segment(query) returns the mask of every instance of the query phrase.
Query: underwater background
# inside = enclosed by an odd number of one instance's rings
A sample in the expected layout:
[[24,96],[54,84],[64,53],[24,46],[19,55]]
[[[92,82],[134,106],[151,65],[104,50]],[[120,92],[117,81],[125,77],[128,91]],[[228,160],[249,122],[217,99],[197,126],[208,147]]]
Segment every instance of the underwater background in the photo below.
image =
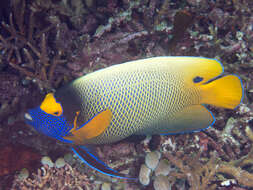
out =
[[[48,189],[119,190],[123,189],[130,190],[162,190],[166,189],[177,190],[201,190],[206,189],[231,190],[242,190],[253,189],[253,42],[253,1],[247,0],[130,0],[2,0],[0,6],[0,165],[0,190],[11,189]],[[207,107],[213,112],[216,119],[214,126],[202,132],[181,135],[142,137],[132,137],[113,144],[97,146],[97,151],[100,158],[111,167],[117,170],[137,176],[139,180],[135,181],[113,178],[101,174],[86,166],[72,153],[67,145],[49,138],[34,131],[24,123],[24,113],[29,109],[40,104],[46,93],[54,91],[76,78],[101,68],[124,62],[154,56],[198,56],[215,58],[223,63],[226,73],[234,73],[241,77],[245,90],[243,103],[234,110]]]

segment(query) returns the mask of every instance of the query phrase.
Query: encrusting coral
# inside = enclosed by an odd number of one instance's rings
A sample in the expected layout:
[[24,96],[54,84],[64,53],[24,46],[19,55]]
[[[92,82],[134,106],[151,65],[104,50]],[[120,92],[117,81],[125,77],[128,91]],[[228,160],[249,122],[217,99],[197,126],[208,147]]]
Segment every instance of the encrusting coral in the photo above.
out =
[[32,177],[25,179],[19,179],[17,174],[16,176],[12,186],[11,189],[14,190],[45,189],[53,189],[51,190],[60,189],[64,190],[71,189],[90,189],[93,185],[89,183],[89,181],[86,175],[82,174],[68,164],[64,164],[66,165],[62,168],[58,168],[58,169],[54,167],[49,168],[47,165],[43,165],[40,170],[39,168],[36,175],[35,172]]

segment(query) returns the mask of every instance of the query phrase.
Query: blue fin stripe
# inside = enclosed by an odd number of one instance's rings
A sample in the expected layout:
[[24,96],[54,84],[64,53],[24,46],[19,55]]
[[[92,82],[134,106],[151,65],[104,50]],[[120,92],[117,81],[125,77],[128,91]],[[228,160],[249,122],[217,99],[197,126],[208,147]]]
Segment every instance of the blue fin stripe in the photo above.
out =
[[117,171],[111,168],[106,164],[102,161],[96,156],[95,155],[94,153],[91,153],[91,150],[85,146],[78,146],[91,156],[98,162],[102,164],[110,170],[114,172],[119,173]]
[[[72,146],[72,151],[86,164],[90,167],[98,171],[99,172],[109,176],[125,179],[129,179],[136,180],[136,178],[133,178],[127,177],[123,174],[121,174],[114,170],[108,167],[109,166],[105,167],[105,163],[103,164],[100,163],[103,161],[97,162],[97,159],[94,159],[94,156],[90,157],[89,153],[84,152],[86,151],[81,151],[84,150],[77,146],[73,147]],[[80,155],[81,153],[82,155],[82,156]]]

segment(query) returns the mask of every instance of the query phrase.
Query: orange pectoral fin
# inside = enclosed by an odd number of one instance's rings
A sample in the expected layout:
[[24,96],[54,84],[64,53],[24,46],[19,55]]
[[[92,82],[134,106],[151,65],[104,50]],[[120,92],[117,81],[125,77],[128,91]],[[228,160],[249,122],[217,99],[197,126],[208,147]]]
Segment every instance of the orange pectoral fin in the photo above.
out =
[[85,141],[85,139],[90,139],[98,136],[104,132],[110,124],[112,116],[112,112],[110,110],[106,110],[98,114],[87,123],[80,128],[72,131],[70,136],[62,137],[65,139],[74,141],[75,144],[82,144],[83,141]]

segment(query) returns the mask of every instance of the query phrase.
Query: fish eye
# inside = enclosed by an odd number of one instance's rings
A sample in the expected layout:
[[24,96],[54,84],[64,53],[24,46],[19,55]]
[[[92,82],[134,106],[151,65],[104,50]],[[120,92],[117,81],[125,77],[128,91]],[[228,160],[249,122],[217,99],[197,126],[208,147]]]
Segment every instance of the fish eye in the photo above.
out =
[[59,112],[55,112],[52,114],[56,115],[59,115]]
[[203,81],[203,77],[197,76],[193,79],[194,84],[195,83],[199,83],[199,82]]

